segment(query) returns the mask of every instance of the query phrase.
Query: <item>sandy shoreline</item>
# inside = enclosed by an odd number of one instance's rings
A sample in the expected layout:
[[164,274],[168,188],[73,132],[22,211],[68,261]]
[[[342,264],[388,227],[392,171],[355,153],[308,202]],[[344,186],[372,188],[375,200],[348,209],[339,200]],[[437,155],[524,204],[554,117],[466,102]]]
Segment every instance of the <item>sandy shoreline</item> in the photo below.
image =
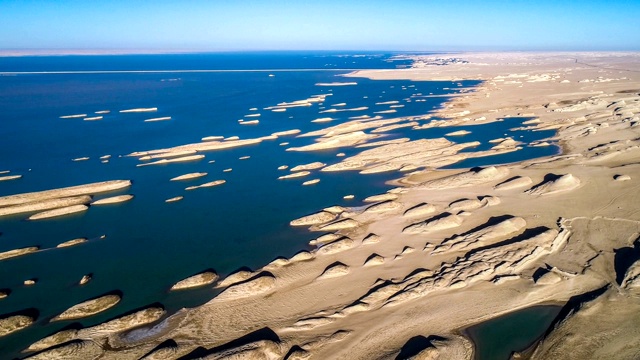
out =
[[[640,261],[614,269],[616,250],[633,247],[640,233],[640,215],[636,204],[640,183],[640,53],[596,53],[562,54],[516,53],[512,54],[459,54],[455,56],[468,61],[442,66],[425,65],[415,69],[363,71],[351,75],[379,79],[447,80],[470,79],[485,80],[478,88],[451,99],[443,109],[423,119],[420,128],[479,124],[510,116],[527,116],[541,120],[528,125],[532,130],[557,129],[553,140],[563,148],[563,154],[509,165],[463,170],[432,170],[425,160],[439,164],[459,161],[459,145],[436,139],[420,142],[382,143],[338,164],[366,171],[406,170],[393,190],[364,207],[354,208],[327,208],[321,215],[298,223],[313,225],[324,245],[313,252],[302,252],[290,259],[278,259],[256,271],[233,274],[217,284],[227,288],[209,303],[193,309],[185,309],[156,324],[133,329],[137,324],[111,331],[88,328],[51,336],[36,358],[58,357],[147,358],[174,359],[194,354],[213,359],[231,356],[266,359],[395,359],[409,340],[417,336],[435,339],[416,357],[427,359],[473,359],[473,346],[460,329],[533,305],[574,302],[586,293],[599,293],[561,321],[533,351],[532,359],[633,358],[640,347],[640,300]],[[355,123],[319,133],[323,138],[311,148],[327,148],[336,143],[358,146],[364,138],[375,138],[363,132],[410,120],[383,121],[371,126]],[[517,151],[517,144],[504,143],[496,151]],[[427,64],[429,59],[415,58],[417,64]],[[434,115],[446,120],[429,120]]]

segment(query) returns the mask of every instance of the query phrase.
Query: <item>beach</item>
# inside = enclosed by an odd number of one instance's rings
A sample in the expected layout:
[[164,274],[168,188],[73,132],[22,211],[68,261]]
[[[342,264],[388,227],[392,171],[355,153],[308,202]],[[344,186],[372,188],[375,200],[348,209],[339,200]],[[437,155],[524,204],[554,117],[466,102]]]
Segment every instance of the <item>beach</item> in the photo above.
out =
[[[223,291],[204,305],[182,310],[160,321],[162,310],[152,307],[93,327],[64,329],[31,345],[25,354],[36,354],[31,358],[170,359],[186,358],[313,359],[383,359],[402,358],[425,359],[474,359],[474,346],[464,329],[515,311],[541,305],[555,305],[564,307],[541,341],[526,351],[530,359],[637,358],[640,345],[640,300],[640,256],[634,255],[640,230],[640,213],[637,206],[640,172],[640,53],[464,53],[434,55],[409,55],[414,65],[408,69],[355,71],[336,83],[320,83],[320,87],[358,84],[350,80],[364,77],[375,80],[483,80],[479,85],[450,98],[445,106],[419,119],[409,118],[356,120],[308,133],[282,132],[299,137],[314,137],[315,143],[286,150],[300,152],[375,145],[341,158],[335,164],[311,163],[283,172],[281,182],[298,176],[310,181],[308,169],[326,172],[356,170],[364,174],[399,170],[390,190],[354,207],[332,206],[291,222],[292,226],[309,226],[316,236],[313,251],[302,250],[291,258],[278,258],[256,270],[242,270],[212,284]],[[462,169],[439,169],[458,161],[519,151],[526,147],[545,146],[559,144],[560,154],[520,162]],[[474,127],[512,117],[530,118],[524,124],[494,138],[490,150],[462,151],[479,145],[463,141],[467,134],[456,127],[463,126],[473,134]],[[457,144],[443,138],[384,142],[377,134],[400,126],[417,131],[439,127],[461,139]],[[263,138],[199,143],[130,154],[136,156],[183,155],[182,151],[229,148],[260,143]],[[40,201],[99,192],[80,187],[30,195]],[[553,137],[526,144],[519,140],[520,131],[557,131]],[[198,178],[204,173],[188,173],[171,180]],[[31,198],[15,197],[10,204],[28,203]],[[217,281],[216,273],[208,273],[205,285]],[[409,346],[417,336],[425,339],[419,347]],[[223,185],[223,179],[193,187]],[[15,326],[25,323],[24,315],[16,315]],[[193,160],[189,156],[163,161]],[[105,202],[127,201],[131,196]],[[621,261],[620,253],[632,253]]]

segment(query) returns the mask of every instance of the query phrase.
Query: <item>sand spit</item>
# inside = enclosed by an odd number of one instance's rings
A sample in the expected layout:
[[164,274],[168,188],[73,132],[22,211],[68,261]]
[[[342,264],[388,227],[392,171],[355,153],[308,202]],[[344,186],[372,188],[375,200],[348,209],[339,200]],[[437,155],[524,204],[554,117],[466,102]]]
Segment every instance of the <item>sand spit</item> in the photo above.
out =
[[132,113],[151,112],[156,112],[158,108],[154,107],[152,108],[137,108],[122,110],[118,111],[121,113]]
[[5,181],[14,180],[22,178],[22,175],[8,175],[6,176],[0,176],[0,181]]
[[357,85],[357,82],[332,82],[330,83],[316,83],[315,86],[330,86],[328,87],[337,86],[352,86]]
[[102,193],[104,192],[120,190],[131,186],[131,180],[112,180],[75,186],[56,189],[5,196],[0,197],[0,207],[21,204],[37,202],[45,200],[84,195]]
[[[226,138],[222,141],[217,140],[205,141],[198,143],[187,144],[169,148],[134,152],[127,155],[128,156],[144,158],[145,156],[149,156],[151,158],[167,158],[175,155],[172,154],[181,154],[199,152],[211,151],[234,148],[261,143],[262,138],[241,140],[236,136]],[[199,154],[194,156],[204,157],[204,155]]]
[[326,166],[326,164],[321,162],[314,162],[309,164],[299,165],[294,167],[289,170],[292,172],[302,171],[309,170],[313,170],[321,168],[325,166]]
[[200,188],[204,188],[218,186],[223,184],[226,183],[226,180],[217,180],[209,182],[200,185],[194,186],[190,186],[184,189],[187,190],[192,190]]
[[202,177],[207,176],[207,173],[205,172],[198,172],[194,173],[190,173],[178,176],[171,179],[169,180],[172,181],[180,181],[189,180]]
[[279,180],[296,178],[303,177],[308,175],[311,173],[308,171],[298,171],[300,172],[296,172],[286,175],[285,175],[278,177]]
[[317,143],[304,146],[287,148],[286,151],[314,151],[354,146],[379,137],[378,135],[367,134],[361,131],[354,132],[333,136],[319,140]]
[[0,337],[2,337],[25,328],[34,323],[35,319],[29,316],[25,315],[15,315],[7,317],[3,318],[0,318]]
[[216,141],[223,140],[224,138],[224,136],[207,136],[202,138],[201,141]]
[[458,130],[460,131],[456,131],[445,134],[445,136],[462,136],[466,135],[471,134],[471,132],[466,130]]
[[321,123],[330,122],[336,119],[329,117],[321,117],[323,118],[318,118],[311,121],[313,123]]
[[52,319],[51,322],[84,318],[104,311],[116,305],[122,299],[117,295],[106,295],[98,298],[89,300],[73,306]]
[[166,203],[170,203],[179,201],[183,199],[183,196],[175,196],[177,197],[173,197],[165,200]]
[[182,290],[194,288],[203,286],[211,284],[218,280],[218,276],[215,272],[207,271],[192,276],[182,280],[178,282],[170,288],[170,291]]
[[96,116],[92,117],[87,117],[82,120],[86,121],[95,121],[102,120],[103,118],[103,116]]
[[165,121],[173,119],[169,116],[167,117],[162,117],[146,119],[145,118],[144,122],[152,122]]
[[290,224],[292,226],[308,226],[322,224],[327,223],[334,220],[337,216],[337,215],[327,211],[323,211],[313,214],[291,221]]
[[24,255],[35,252],[39,250],[39,247],[35,246],[33,247],[29,247],[11,250],[3,252],[0,252],[0,261],[7,259]]
[[95,201],[92,202],[91,205],[100,205],[113,204],[125,202],[131,200],[135,196],[128,194],[126,195],[121,195],[105,198]]
[[63,242],[57,245],[56,248],[61,248],[74,246],[83,243],[87,242],[89,240],[86,238],[76,238],[78,239],[74,239]]
[[400,170],[408,164],[410,164],[416,168],[423,167],[438,167],[448,165],[459,161],[466,158],[468,155],[457,154],[459,151],[466,148],[477,146],[475,142],[456,144],[444,138],[439,138],[435,139],[426,139],[397,143],[391,143],[371,149],[363,151],[356,155],[344,158],[341,162],[323,168],[322,171],[336,171],[357,170],[364,174]]
[[68,115],[58,117],[61,119],[69,119],[80,118],[84,118],[88,115],[86,114],[77,114],[73,115]]
[[153,165],[160,165],[172,163],[177,163],[194,161],[198,161],[204,158],[206,156],[201,154],[196,154],[198,155],[193,155],[183,156],[167,159],[163,159],[151,162],[135,165],[138,167]]
[[273,136],[277,136],[278,137],[282,136],[286,136],[298,134],[301,132],[299,129],[291,129],[293,130],[289,130],[277,132],[272,133]]
[[319,112],[319,114],[328,113],[346,112],[361,111],[368,110],[368,107],[364,106],[362,107],[351,108],[347,108],[337,109],[333,108],[325,110]]
[[32,212],[36,212],[53,209],[66,207],[74,205],[85,205],[90,203],[92,199],[90,195],[81,195],[72,197],[49,199],[36,201],[15,205],[3,207],[0,207],[0,217],[10,215]]
[[[303,251],[290,259],[277,259],[264,268],[228,276],[224,292],[202,306],[181,311],[166,320],[125,333],[96,333],[60,342],[40,355],[52,358],[64,351],[78,358],[209,357],[301,358],[318,359],[383,359],[416,357],[450,359],[474,359],[474,345],[460,333],[462,329],[520,309],[542,304],[566,304],[558,320],[530,350],[532,359],[637,358],[640,270],[637,253],[640,218],[637,211],[640,147],[638,117],[640,55],[634,53],[520,54],[473,54],[455,54],[461,61],[415,56],[415,69],[358,72],[356,76],[421,79],[484,79],[479,87],[454,98],[434,115],[441,119],[431,126],[456,126],[482,123],[505,117],[532,114],[540,120],[531,130],[557,129],[553,140],[561,146],[564,154],[512,164],[469,169],[436,170],[455,157],[468,157],[442,150],[459,144],[439,139],[383,145],[360,157],[362,167],[385,167],[388,160],[395,167],[416,168],[395,182],[387,195],[391,210],[378,212],[360,207],[326,212],[327,223],[309,225],[320,232],[312,252]],[[628,175],[629,181],[614,181],[618,175]],[[396,155],[388,159],[384,153],[396,150]],[[628,254],[624,264],[618,254]],[[552,111],[577,105],[568,111]]]
[[39,220],[51,218],[64,216],[85,211],[88,210],[88,206],[84,205],[74,205],[41,212],[35,214],[28,217],[28,220]]

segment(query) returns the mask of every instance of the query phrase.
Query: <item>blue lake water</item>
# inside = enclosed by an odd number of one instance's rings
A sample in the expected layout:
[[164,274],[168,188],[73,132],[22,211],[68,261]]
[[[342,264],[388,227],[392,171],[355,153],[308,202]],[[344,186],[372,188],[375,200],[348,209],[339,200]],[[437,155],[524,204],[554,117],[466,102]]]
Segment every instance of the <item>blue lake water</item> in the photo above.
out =
[[475,345],[475,360],[509,360],[512,353],[525,350],[542,337],[562,308],[561,306],[534,306],[532,307],[520,310],[505,315],[473,326],[465,331],[471,338]]
[[[154,303],[161,303],[169,312],[201,304],[215,296],[216,291],[208,288],[168,294],[167,289],[175,282],[206,269],[215,269],[222,277],[244,266],[255,269],[280,256],[289,257],[308,246],[308,241],[318,235],[288,226],[290,220],[332,205],[358,206],[364,197],[389,190],[385,182],[400,176],[397,172],[361,176],[357,172],[317,173],[303,179],[277,180],[284,172],[276,168],[282,164],[292,166],[318,161],[330,164],[338,162],[337,153],[356,154],[362,149],[339,149],[308,153],[286,152],[285,148],[313,143],[313,139],[288,136],[245,147],[204,153],[207,158],[196,162],[140,167],[136,158],[121,156],[135,151],[148,150],[198,142],[205,136],[216,135],[254,138],[285,130],[300,129],[305,132],[348,121],[348,116],[367,115],[390,107],[374,103],[396,100],[405,106],[385,118],[420,115],[438,109],[448,97],[433,97],[417,103],[412,94],[456,94],[460,89],[476,86],[478,81],[448,82],[377,81],[338,77],[347,71],[326,69],[389,68],[408,65],[406,61],[388,61],[390,54],[267,53],[259,54],[217,54],[0,58],[0,72],[94,71],[203,69],[216,70],[242,70],[269,69],[269,72],[244,71],[236,72],[106,73],[24,74],[0,76],[0,169],[24,175],[20,180],[0,182],[0,196],[115,179],[132,179],[132,188],[103,196],[126,193],[136,195],[132,202],[92,208],[83,214],[36,222],[24,221],[25,215],[0,218],[0,252],[37,244],[44,251],[0,262],[0,289],[10,289],[10,296],[0,301],[0,315],[32,308],[39,310],[38,324],[0,339],[0,354],[14,354],[34,341],[68,326],[90,326]],[[386,137],[435,138],[455,130],[468,129],[473,134],[450,141],[482,141],[481,150],[492,146],[487,142],[520,125],[520,118],[485,125],[423,130],[397,129]],[[47,323],[51,318],[75,304],[117,289],[124,297],[118,305],[98,315],[76,322]],[[553,154],[558,149],[526,147],[514,153],[466,161],[457,166],[475,166],[516,161]],[[275,113],[262,108],[328,93],[325,103]],[[321,108],[344,102],[348,108],[369,107],[366,111],[320,114]],[[101,121],[58,118],[65,115],[90,114],[102,110],[111,110]],[[190,182],[169,182],[170,178],[190,172],[207,172],[209,176]],[[548,137],[554,132],[516,132],[515,139],[526,142]],[[226,185],[186,192],[184,187],[218,179],[227,180]],[[240,126],[237,120],[255,112],[261,113],[259,126]],[[57,244],[78,237],[93,239],[86,244],[55,250]],[[157,113],[118,113],[121,109],[157,107]],[[357,86],[316,87],[316,83],[355,81]],[[94,279],[85,286],[77,286],[81,276],[91,273]],[[311,123],[313,119],[329,116],[337,119],[329,124]],[[322,179],[316,186],[301,186],[301,182],[314,178]],[[163,200],[182,194],[184,201],[168,204]],[[148,123],[144,119],[170,116],[172,120]],[[36,286],[24,287],[23,280],[37,278]],[[100,163],[99,156],[112,154],[109,164]],[[341,197],[353,193],[357,199],[349,201]],[[88,161],[74,162],[70,159],[87,156]],[[289,69],[318,69],[313,71],[293,71]]]

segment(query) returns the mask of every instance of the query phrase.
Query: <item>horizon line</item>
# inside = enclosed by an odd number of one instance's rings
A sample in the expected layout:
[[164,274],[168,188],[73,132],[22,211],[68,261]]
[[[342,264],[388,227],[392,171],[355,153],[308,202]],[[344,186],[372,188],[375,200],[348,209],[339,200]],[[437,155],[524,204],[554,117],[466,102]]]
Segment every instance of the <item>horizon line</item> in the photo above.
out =
[[218,50],[190,49],[181,50],[159,49],[71,49],[0,49],[0,57],[47,56],[108,56],[131,55],[169,55],[241,53],[284,53],[297,52],[336,53],[342,52],[357,53],[388,53],[411,54],[430,53],[430,55],[447,54],[476,53],[575,53],[593,52],[600,53],[635,53],[640,52],[640,49],[633,50],[629,49],[623,50],[595,50],[539,49],[502,49],[448,50],[402,50],[380,49],[376,50],[350,49],[336,49],[332,50],[320,49],[237,49]]

